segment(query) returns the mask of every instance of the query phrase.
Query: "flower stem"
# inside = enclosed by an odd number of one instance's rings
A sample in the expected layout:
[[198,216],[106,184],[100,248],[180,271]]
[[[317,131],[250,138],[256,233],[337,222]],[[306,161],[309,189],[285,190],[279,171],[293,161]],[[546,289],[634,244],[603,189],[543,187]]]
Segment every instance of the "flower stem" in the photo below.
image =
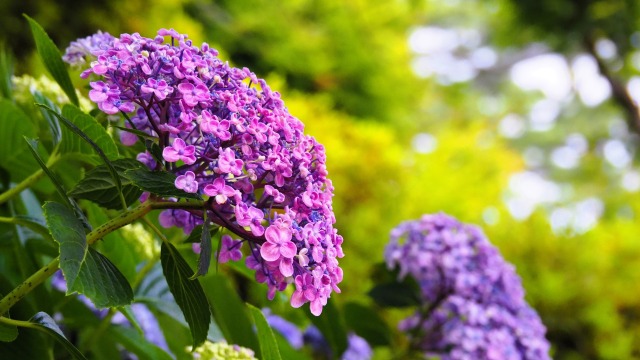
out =
[[59,264],[59,257],[56,257],[48,264],[41,268],[33,274],[26,280],[15,288],[0,301],[0,315],[5,313],[15,304],[50,276],[57,271]]
[[[202,208],[204,204],[202,201],[192,201],[188,202],[146,202],[130,210],[126,211],[95,229],[86,235],[87,244],[91,245],[108,234],[142,217],[152,210],[159,209],[169,209],[174,208],[185,209]],[[0,315],[4,314],[14,305],[36,287],[54,273],[59,267],[59,257],[55,257],[51,262],[40,269],[33,274],[26,280],[15,288],[8,294],[0,300]]]
[[14,187],[9,189],[1,194],[0,195],[0,205],[6,202],[21,192],[35,183],[46,174],[44,172],[42,169],[39,169]]
[[0,316],[0,323],[4,323],[5,324],[14,326],[30,328],[35,328],[34,324],[28,321],[22,321]]
[[[15,186],[0,194],[0,205],[8,201],[15,196],[27,188],[33,185],[45,175],[44,169],[39,169]],[[55,151],[49,158],[47,162],[47,167],[52,167],[61,158]]]

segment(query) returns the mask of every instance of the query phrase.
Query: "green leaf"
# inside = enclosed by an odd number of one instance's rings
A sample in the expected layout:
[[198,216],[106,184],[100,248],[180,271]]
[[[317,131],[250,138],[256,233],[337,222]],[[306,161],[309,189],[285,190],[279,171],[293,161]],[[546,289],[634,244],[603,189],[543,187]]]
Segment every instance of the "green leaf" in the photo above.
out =
[[216,274],[201,278],[202,283],[212,308],[216,322],[220,328],[226,340],[231,343],[250,348],[256,352],[258,358],[261,358],[259,345],[247,308],[243,306],[243,302],[231,286],[227,278],[221,275]]
[[[122,194],[122,187],[120,179],[116,170],[110,161],[110,157],[114,159],[118,157],[117,148],[113,140],[103,128],[97,123],[93,117],[84,113],[76,107],[67,104],[63,108],[63,113],[72,118],[78,125],[46,106],[38,103],[37,105],[48,110],[58,118],[66,127],[81,138],[92,147],[106,165],[118,191],[117,193],[121,200],[121,205],[126,209],[126,203]],[[104,152],[101,147],[104,147]]]
[[11,342],[15,340],[17,338],[18,334],[18,330],[16,325],[4,324],[6,323],[0,322],[0,342]]
[[142,335],[144,333],[130,306],[123,306],[116,309],[129,321],[129,322],[133,327],[136,331],[138,333]]
[[84,262],[80,270],[77,280],[73,285],[73,287],[68,284],[69,288],[68,293],[76,291],[87,296],[94,304],[97,308],[116,307],[127,305],[131,303],[133,299],[133,292],[130,285],[122,273],[103,255],[92,248],[89,248]]
[[110,326],[107,333],[115,340],[124,346],[128,350],[134,354],[137,355],[140,360],[170,360],[173,358],[161,348],[151,343],[140,333],[134,329],[122,326]]
[[211,315],[208,303],[202,287],[198,280],[188,280],[193,272],[187,263],[173,245],[164,241],[161,248],[161,261],[164,273],[170,290],[181,309],[190,328],[192,336],[194,348],[202,344],[206,339],[210,321]]
[[174,174],[164,171],[151,171],[145,168],[141,168],[134,170],[129,170],[125,172],[125,176],[129,178],[133,184],[134,184],[144,191],[161,196],[185,198],[197,199],[201,199],[200,195],[185,192],[181,189],[177,189],[174,184],[176,177]]
[[[86,152],[93,153],[94,151],[104,159],[105,157],[110,160],[115,160],[119,158],[117,147],[113,139],[108,133],[103,126],[98,123],[95,118],[90,115],[85,113],[77,107],[69,104],[65,104],[62,109],[62,114],[57,116],[60,120],[61,116],[64,122],[75,135],[71,134],[63,135],[63,139],[76,151],[72,152]],[[79,144],[77,135],[87,143]],[[69,150],[64,143],[61,150],[67,151]],[[65,122],[65,120],[76,126],[76,129]],[[75,142],[69,138],[74,137]]]
[[7,170],[10,174],[13,181],[19,181],[24,179],[39,169],[37,162],[31,155],[21,136],[36,137],[36,129],[31,120],[23,111],[10,101],[6,99],[0,99],[0,166]]
[[29,321],[33,324],[33,328],[41,331],[51,336],[62,345],[72,355],[74,359],[83,360],[87,360],[82,354],[64,335],[53,319],[45,312],[37,312]]
[[198,258],[197,271],[193,274],[192,278],[195,278],[199,276],[204,275],[208,272],[211,260],[212,247],[211,240],[210,224],[209,220],[206,216],[207,212],[203,211],[204,216],[203,221],[203,227],[201,232],[200,245],[200,253]]
[[[137,288],[135,295],[136,301],[146,304],[154,313],[157,317],[166,316],[183,326],[187,332],[187,336],[190,337],[189,331],[189,327],[180,308],[176,303],[174,296],[171,293],[169,288],[160,263],[156,263],[143,279]],[[214,320],[210,324],[207,338],[212,341],[223,341],[224,337]]]
[[[57,118],[44,109],[40,108],[41,113],[49,125],[52,141],[54,148],[61,140],[62,130],[58,121]],[[41,103],[46,105],[55,111],[60,113],[59,108],[55,104],[55,103],[46,97],[40,92],[36,90],[32,90],[32,95],[36,103]]]
[[[106,165],[100,165],[89,171],[85,176],[69,193],[69,195],[78,198],[90,200],[108,209],[119,209],[121,206],[120,198],[117,192],[117,187],[111,176],[109,169]],[[140,168],[142,164],[136,160],[132,159],[121,159],[111,162],[120,177],[122,188],[122,193],[128,206],[137,200],[142,192],[137,186],[133,185],[131,181],[124,176],[127,170]]]
[[268,360],[282,360],[277,341],[273,332],[261,310],[252,305],[247,303],[250,313],[256,326],[258,339],[261,352],[261,359]]
[[12,78],[14,70],[14,60],[12,55],[9,51],[5,43],[0,43],[0,96],[8,99],[12,99]]
[[61,53],[42,27],[34,20],[28,16],[24,15],[28,21],[32,31],[37,49],[38,52],[46,68],[68,97],[73,104],[78,105],[79,103],[75,90],[63,61]]
[[305,312],[311,321],[325,337],[329,344],[332,350],[332,353],[342,355],[347,348],[348,345],[347,334],[342,316],[332,300],[330,299],[324,307],[321,316],[316,316],[311,313],[308,307],[305,307]]
[[[94,248],[107,257],[122,273],[130,283],[134,282],[137,276],[137,264],[143,260],[145,255],[140,252],[144,251],[139,246],[151,246],[152,244],[141,245],[141,240],[131,233],[123,231],[123,229],[119,229],[104,236],[102,240],[94,244]],[[110,220],[105,210],[94,203],[88,203],[84,205],[88,216],[92,223],[99,224],[103,224]]]
[[72,294],[71,289],[74,285],[86,256],[88,246],[86,241],[86,237],[82,223],[77,219],[72,211],[66,207],[58,203],[52,202],[46,202],[43,207],[46,221],[52,236],[60,245],[60,266],[68,285],[67,294]]
[[357,303],[350,302],[344,305],[343,311],[347,325],[351,329],[358,335],[365,339],[371,346],[387,346],[391,344],[391,330],[385,321],[380,317],[379,313],[372,309]]
[[420,296],[418,290],[407,281],[403,281],[402,283],[394,282],[379,284],[369,291],[368,295],[379,305],[385,307],[408,307],[417,306],[421,304]]

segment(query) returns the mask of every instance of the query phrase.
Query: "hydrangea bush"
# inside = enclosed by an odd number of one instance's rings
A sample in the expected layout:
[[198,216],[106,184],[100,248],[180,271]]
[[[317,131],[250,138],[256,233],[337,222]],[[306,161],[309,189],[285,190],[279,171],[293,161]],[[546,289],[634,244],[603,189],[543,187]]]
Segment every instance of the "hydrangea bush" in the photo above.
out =
[[[8,55],[0,53],[0,229],[7,239],[0,250],[0,359],[46,358],[201,359],[371,359],[378,348],[401,351],[379,307],[354,301],[330,300],[344,277],[338,261],[344,256],[332,206],[333,186],[327,174],[325,148],[305,132],[303,123],[290,114],[279,94],[248,69],[233,67],[218,57],[218,52],[206,44],[195,46],[188,37],[172,29],[161,29],[153,39],[134,34],[111,35],[103,32],[72,42],[62,56],[44,30],[27,16],[41,59],[52,78],[13,77]],[[544,359],[548,351],[541,322],[524,301],[518,277],[475,228],[466,227],[443,215],[399,226],[385,255],[390,267],[400,267],[400,277],[414,276],[421,285],[421,309],[399,327],[410,334],[412,347],[441,358]],[[64,62],[77,70],[85,87],[74,88]],[[40,335],[24,328],[39,330],[57,342],[43,342]],[[385,292],[387,299],[398,298],[403,293]],[[252,304],[273,307],[263,311]]]
[[390,269],[399,268],[399,279],[409,276],[413,277],[419,285],[422,304],[415,314],[399,323],[399,329],[410,335],[412,345],[426,354],[443,360],[466,359],[549,359],[549,345],[544,336],[546,330],[535,311],[525,302],[520,278],[516,275],[514,267],[503,259],[498,251],[487,239],[479,228],[464,224],[445,214],[424,215],[420,220],[404,222],[392,230],[390,241],[385,251],[385,260]]

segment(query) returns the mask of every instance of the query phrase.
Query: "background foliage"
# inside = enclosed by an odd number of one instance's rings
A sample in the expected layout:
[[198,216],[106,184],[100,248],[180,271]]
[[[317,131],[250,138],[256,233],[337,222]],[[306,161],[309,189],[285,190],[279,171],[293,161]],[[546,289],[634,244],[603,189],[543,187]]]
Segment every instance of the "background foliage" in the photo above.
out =
[[[334,183],[337,225],[345,240],[343,293],[333,297],[339,308],[361,304],[373,306],[366,294],[373,284],[373,265],[381,260],[390,229],[400,221],[443,210],[465,221],[484,225],[486,233],[521,274],[529,301],[545,322],[556,359],[607,359],[640,358],[640,303],[634,289],[640,277],[640,243],[637,238],[638,188],[633,182],[638,175],[636,161],[638,113],[628,90],[640,70],[639,8],[635,1],[513,1],[505,0],[449,1],[294,1],[274,2],[254,0],[230,1],[156,1],[117,1],[78,7],[69,3],[5,1],[0,5],[2,36],[18,56],[17,72],[42,71],[34,58],[29,32],[19,13],[27,12],[47,29],[61,49],[70,41],[100,29],[114,33],[137,31],[148,37],[161,27],[173,27],[198,42],[206,39],[236,66],[247,66],[281,92],[289,110],[306,124],[306,131],[327,147],[329,173]],[[611,88],[607,98],[596,104],[585,102],[575,82],[581,76],[574,70],[568,94],[554,103],[558,110],[547,130],[537,129],[533,109],[548,97],[544,90],[526,90],[514,83],[513,68],[519,61],[553,53],[569,63],[584,55],[596,60],[604,81],[591,86]],[[432,68],[428,74],[420,70],[420,61],[433,54],[411,45],[410,39],[425,26],[473,38],[472,44],[447,39],[446,47],[458,59],[471,59],[474,51],[483,47],[493,52],[497,60],[462,81]],[[11,227],[2,225],[0,293],[30,272],[38,259],[23,254],[21,274],[10,273],[19,258],[10,256],[13,236],[37,247],[29,232],[15,234]],[[518,195],[517,175],[525,173],[547,181],[559,195],[548,201],[536,202],[525,217],[512,206]],[[135,265],[155,250],[137,248],[136,241],[120,242],[135,251],[129,252],[107,240],[101,246],[131,281],[135,276]],[[554,152],[567,144],[570,135],[577,134],[587,143],[576,165],[567,167],[554,161]],[[264,306],[264,289],[223,266],[220,271],[231,273],[241,298]],[[69,158],[56,169],[63,182],[71,187],[81,175],[76,162]],[[301,325],[307,321],[280,297],[271,306],[275,312]],[[606,154],[611,141],[622,144],[630,160],[617,167]],[[588,199],[596,200],[595,222],[584,225],[576,209]],[[22,207],[34,207],[34,198],[54,191],[44,179],[33,193],[22,194]],[[516,116],[522,129],[517,137],[508,132],[508,116]],[[382,314],[390,325],[402,317],[402,311],[387,311]],[[102,209],[89,207],[89,220],[106,218]],[[614,54],[609,56],[595,44],[614,44]],[[392,350],[377,346],[375,355],[384,359]],[[47,129],[34,126],[33,131],[47,142]],[[568,226],[558,226],[558,215],[569,214]],[[127,230],[112,235],[131,240],[135,235]],[[32,299],[47,308],[53,303],[40,301],[37,291]],[[423,44],[443,39],[422,37]],[[69,304],[61,309],[70,316]]]

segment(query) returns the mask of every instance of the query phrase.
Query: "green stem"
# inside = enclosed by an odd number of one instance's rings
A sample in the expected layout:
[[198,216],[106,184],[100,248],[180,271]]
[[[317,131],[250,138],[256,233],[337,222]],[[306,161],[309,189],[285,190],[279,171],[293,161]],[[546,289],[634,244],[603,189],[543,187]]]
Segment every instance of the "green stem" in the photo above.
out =
[[[151,202],[149,201],[123,213],[105,223],[91,232],[86,236],[87,244],[91,245],[108,234],[144,216],[152,210],[163,209],[201,209],[205,204],[201,201],[179,202]],[[21,284],[15,288],[0,301],[0,315],[4,314],[14,305],[31,291],[35,287],[40,284],[55,272],[59,266],[59,258],[57,257],[33,274]]]
[[41,268],[33,274],[26,280],[15,288],[0,301],[0,315],[5,313],[15,304],[50,276],[58,269],[59,263],[59,257],[57,257],[48,264]]
[[[39,169],[15,186],[0,194],[0,205],[6,202],[24,190],[30,187],[43,177],[45,173],[43,169]],[[49,158],[47,162],[47,167],[51,167],[56,164],[61,157],[54,152]]]
[[5,317],[0,317],[0,323],[4,323],[5,324],[14,326],[30,328],[35,328],[34,324],[28,321],[24,321],[12,319]]
[[0,205],[6,202],[21,192],[35,183],[46,174],[44,172],[41,168],[31,175],[15,186],[15,187],[11,188],[0,195]]

